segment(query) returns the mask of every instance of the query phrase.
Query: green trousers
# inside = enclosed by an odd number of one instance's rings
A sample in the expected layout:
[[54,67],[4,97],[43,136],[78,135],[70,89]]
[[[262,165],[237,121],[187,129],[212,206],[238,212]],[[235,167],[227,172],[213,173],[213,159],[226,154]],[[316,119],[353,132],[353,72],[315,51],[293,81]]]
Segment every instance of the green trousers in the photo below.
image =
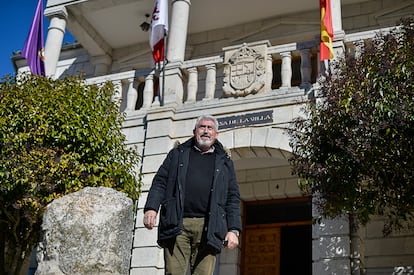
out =
[[186,275],[189,267],[192,275],[212,275],[214,271],[216,256],[215,250],[206,244],[206,232],[204,231],[204,227],[205,218],[183,218],[183,230],[182,234],[178,235],[175,240],[168,247],[164,249],[165,269],[165,275]]

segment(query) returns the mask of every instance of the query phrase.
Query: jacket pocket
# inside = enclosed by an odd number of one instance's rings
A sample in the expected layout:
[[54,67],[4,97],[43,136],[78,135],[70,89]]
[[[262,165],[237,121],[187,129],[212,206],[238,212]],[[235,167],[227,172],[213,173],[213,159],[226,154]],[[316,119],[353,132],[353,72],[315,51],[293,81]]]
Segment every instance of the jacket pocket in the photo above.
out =
[[217,206],[217,210],[215,217],[214,233],[215,237],[216,237],[221,240],[225,240],[224,239],[227,233],[227,227],[226,214],[224,210],[221,206]]
[[179,221],[177,205],[177,200],[176,198],[172,198],[168,200],[167,200],[161,204],[160,215],[160,226],[165,233],[166,233],[170,230],[177,228]]

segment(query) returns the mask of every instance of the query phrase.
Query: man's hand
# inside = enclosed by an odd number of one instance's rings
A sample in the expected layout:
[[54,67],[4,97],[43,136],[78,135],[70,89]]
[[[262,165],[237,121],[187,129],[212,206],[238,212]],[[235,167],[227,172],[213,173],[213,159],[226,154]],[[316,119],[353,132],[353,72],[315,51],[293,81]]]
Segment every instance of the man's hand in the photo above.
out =
[[157,212],[153,210],[147,210],[144,215],[143,223],[146,228],[151,230],[156,224],[156,220]]
[[226,249],[227,248],[232,249],[237,247],[239,243],[239,239],[237,235],[233,232],[228,232],[226,235],[225,240],[227,243]]

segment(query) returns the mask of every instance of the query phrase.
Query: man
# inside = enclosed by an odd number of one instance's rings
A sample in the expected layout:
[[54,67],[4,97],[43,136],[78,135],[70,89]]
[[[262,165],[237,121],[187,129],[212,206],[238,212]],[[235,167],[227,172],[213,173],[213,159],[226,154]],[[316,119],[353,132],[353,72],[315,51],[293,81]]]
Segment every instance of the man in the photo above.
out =
[[178,275],[185,275],[189,267],[194,275],[209,275],[213,274],[217,252],[220,253],[222,247],[232,249],[238,246],[239,242],[238,236],[241,230],[240,207],[240,196],[233,163],[220,142],[216,139],[218,135],[218,121],[213,117],[205,114],[197,119],[193,132],[194,136],[170,151],[154,177],[144,210],[144,224],[146,228],[151,229],[155,226],[157,213],[160,207],[160,212],[158,232],[158,244],[164,248],[165,274]]

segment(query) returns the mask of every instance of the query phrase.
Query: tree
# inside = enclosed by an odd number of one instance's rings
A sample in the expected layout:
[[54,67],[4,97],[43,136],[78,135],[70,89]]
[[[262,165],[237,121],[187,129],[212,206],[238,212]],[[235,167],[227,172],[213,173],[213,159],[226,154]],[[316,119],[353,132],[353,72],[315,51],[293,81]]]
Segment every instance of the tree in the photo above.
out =
[[299,118],[294,121],[289,132],[293,153],[290,161],[293,166],[293,172],[301,178],[301,187],[315,196],[321,215],[331,218],[345,214],[355,215],[359,224],[366,224],[374,214],[386,217],[384,234],[388,234],[393,230],[401,228],[405,222],[414,218],[414,62],[414,28],[412,19],[401,20],[401,26],[392,30],[388,33],[378,33],[371,43],[365,44],[357,55],[346,54],[332,65],[333,70],[320,84],[320,89],[316,100],[308,103],[304,109],[306,119]]
[[61,80],[55,80],[29,75],[23,75],[18,77],[6,77],[0,84],[0,231],[0,274],[18,274],[25,257],[29,256],[39,236],[42,216],[46,206],[55,199],[88,186],[106,186],[124,192],[133,199],[137,199],[140,192],[141,181],[137,169],[140,159],[135,149],[126,147],[125,138],[121,131],[123,117],[119,111],[119,106],[112,99],[114,89],[112,83],[106,83],[101,86],[87,85],[79,78],[68,78]]

